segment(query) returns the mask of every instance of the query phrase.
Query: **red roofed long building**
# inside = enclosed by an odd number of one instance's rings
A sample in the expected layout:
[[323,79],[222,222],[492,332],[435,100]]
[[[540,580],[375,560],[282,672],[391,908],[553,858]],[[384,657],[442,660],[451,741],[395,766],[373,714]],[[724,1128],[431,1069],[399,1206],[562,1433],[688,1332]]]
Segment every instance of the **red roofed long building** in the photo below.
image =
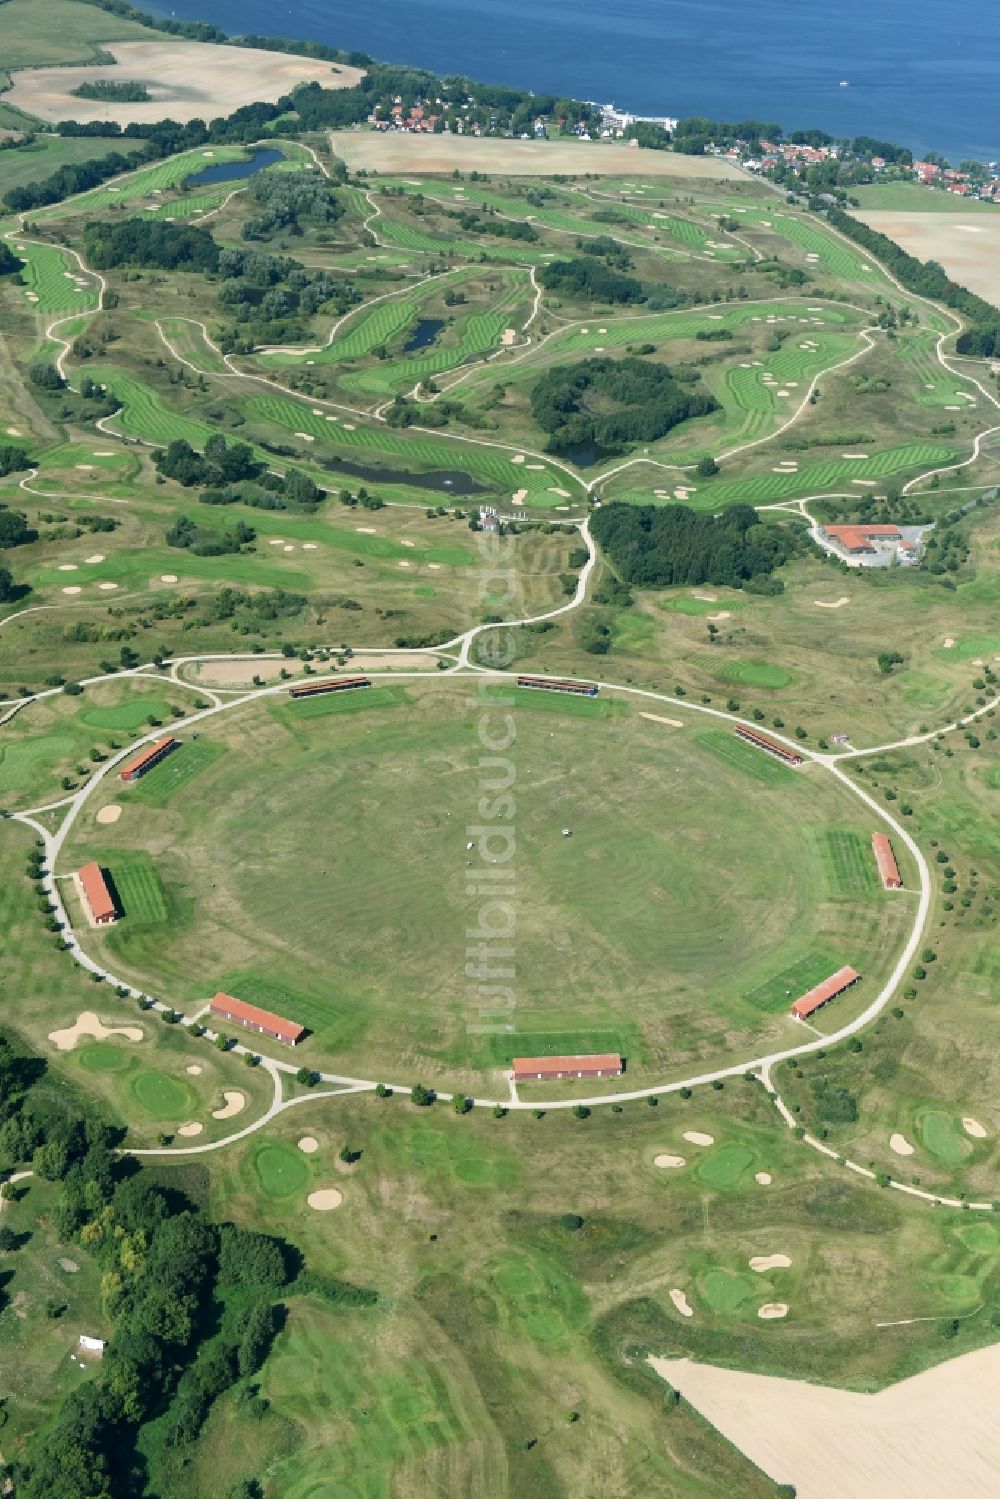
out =
[[795,749],[769,737],[745,725],[738,725],[734,731],[735,735],[745,742],[767,753],[790,766],[801,766],[804,758]]
[[903,884],[890,839],[885,834],[877,832],[872,835],[872,845],[880,877],[885,888],[890,889],[902,889]]
[[855,523],[842,525],[830,525],[822,528],[822,534],[841,550],[851,555],[874,555],[877,549],[873,541],[890,542],[902,542],[902,534],[897,526],[890,524]]
[[296,1045],[305,1033],[305,1028],[273,1013],[219,991],[210,1002],[210,1012],[215,1016],[238,1023],[261,1034],[266,1035],[290,1045]]
[[543,1057],[513,1058],[513,1081],[518,1082],[580,1078],[619,1077],[623,1070],[622,1057],[617,1054],[587,1054]]
[[834,974],[799,998],[791,1005],[791,1014],[798,1019],[805,1019],[861,979],[861,975],[851,967],[844,966]]
[[138,779],[180,745],[180,741],[172,737],[166,737],[156,741],[125,766],[120,773],[121,782],[131,783]]
[[117,917],[117,911],[99,865],[95,862],[90,862],[79,870],[76,878],[81,896],[95,925],[113,924]]

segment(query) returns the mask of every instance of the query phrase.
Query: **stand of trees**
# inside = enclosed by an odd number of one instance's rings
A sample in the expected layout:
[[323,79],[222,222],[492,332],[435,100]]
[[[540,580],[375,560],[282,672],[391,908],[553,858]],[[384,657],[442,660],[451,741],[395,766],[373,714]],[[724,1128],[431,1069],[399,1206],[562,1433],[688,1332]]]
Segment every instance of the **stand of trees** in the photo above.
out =
[[299,231],[303,220],[309,223],[328,225],[337,221],[344,212],[328,179],[294,173],[262,172],[252,178],[247,191],[250,199],[262,209],[260,216],[244,223],[242,234],[244,239],[259,239],[283,230]]
[[[376,1293],[304,1270],[298,1250],[283,1241],[229,1224],[216,1225],[177,1189],[157,1187],[132,1159],[117,1152],[124,1135],[60,1088],[42,1087],[47,1066],[0,1033],[0,1164],[5,1173],[27,1163],[38,1177],[62,1184],[51,1223],[59,1239],[77,1244],[96,1260],[102,1272],[102,1299],[113,1328],[96,1376],[70,1391],[51,1423],[37,1429],[12,1474],[17,1493],[27,1499],[124,1499],[156,1485],[155,1463],[184,1468],[215,1398],[261,1370],[285,1315],[284,1294],[319,1296],[346,1307],[375,1304]],[[158,1420],[162,1439],[151,1458],[138,1450],[141,1427]],[[28,863],[28,877],[37,878],[42,852],[35,848]],[[243,1384],[242,1396],[266,1409],[253,1385]]]
[[[679,380],[667,366],[632,357],[619,360],[599,356],[570,366],[556,366],[538,379],[531,393],[532,418],[550,435],[548,446],[553,451],[591,442],[607,452],[620,451],[633,442],[654,441],[688,418],[703,415],[718,407],[710,392],[693,389]],[[601,409],[589,409],[587,400],[595,395]]]
[[238,519],[232,531],[227,532],[204,528],[183,514],[177,517],[174,523],[165,533],[165,540],[169,546],[189,550],[196,556],[220,556],[239,552],[256,540],[255,530]]
[[188,225],[148,219],[131,218],[117,223],[95,222],[88,224],[84,232],[84,256],[89,265],[99,270],[125,266],[153,267],[168,270],[216,271],[219,263],[219,250],[212,236],[207,230]]
[[144,82],[132,81],[102,80],[83,82],[71,91],[73,96],[92,101],[126,103],[149,102],[152,98]]
[[574,297],[601,302],[622,304],[641,303],[647,299],[643,284],[636,278],[613,270],[593,257],[551,261],[540,270],[539,279],[544,287]]
[[748,505],[736,505],[716,516],[698,513],[680,504],[666,507],[610,503],[597,510],[591,518],[591,533],[609,556],[620,576],[628,583],[650,588],[708,583],[739,588],[749,580],[765,579],[793,553],[795,542],[789,530],[762,524],[754,508]]
[[330,272],[306,268],[292,257],[270,255],[257,249],[228,247],[221,250],[218,263],[220,307],[233,318],[234,326],[223,331],[218,342],[224,353],[250,352],[256,345],[266,343],[289,343],[306,338],[309,331],[305,321],[321,310],[338,316],[360,301],[361,294],[350,277],[335,278]]

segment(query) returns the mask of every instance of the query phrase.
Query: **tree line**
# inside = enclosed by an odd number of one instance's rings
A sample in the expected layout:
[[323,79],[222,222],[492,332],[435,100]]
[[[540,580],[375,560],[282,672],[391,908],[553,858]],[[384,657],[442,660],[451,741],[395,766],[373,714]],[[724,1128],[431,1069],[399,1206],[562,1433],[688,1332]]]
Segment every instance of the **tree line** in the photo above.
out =
[[117,222],[95,221],[87,225],[83,234],[84,256],[90,267],[101,270],[124,266],[153,267],[168,270],[215,272],[219,264],[219,248],[209,231],[191,225],[171,223],[162,220],[136,217]]
[[625,581],[636,586],[654,588],[708,583],[741,589],[750,580],[765,580],[792,555],[796,545],[789,529],[763,524],[752,506],[739,504],[716,515],[699,513],[684,505],[638,506],[618,502],[602,505],[591,517],[591,531]]

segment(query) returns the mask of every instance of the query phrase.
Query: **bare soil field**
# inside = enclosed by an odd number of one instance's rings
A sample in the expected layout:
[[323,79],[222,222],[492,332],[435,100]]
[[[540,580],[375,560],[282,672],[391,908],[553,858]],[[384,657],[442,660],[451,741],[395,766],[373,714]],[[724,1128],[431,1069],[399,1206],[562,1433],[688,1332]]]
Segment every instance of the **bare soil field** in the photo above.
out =
[[351,169],[390,173],[450,173],[454,170],[507,173],[518,176],[542,176],[565,174],[631,175],[653,177],[730,179],[743,175],[729,163],[713,157],[694,157],[624,145],[577,141],[514,140],[356,130],[332,132],[331,148]]
[[[117,59],[117,66],[48,67],[17,71],[3,101],[50,122],[71,118],[83,122],[111,119],[123,125],[133,122],[149,123],[168,117],[181,122],[227,114],[250,102],[275,102],[299,83],[317,81],[329,88],[352,87],[362,75],[362,70],[282,53],[172,39],[168,41],[112,42],[104,45]],[[131,104],[78,99],[70,92],[83,82],[143,82],[152,96],[151,102]]]
[[1000,1376],[1000,1346],[989,1347],[946,1362],[872,1395],[674,1359],[653,1358],[649,1362],[709,1421],[775,1481],[794,1485],[798,1499],[843,1499],[847,1496],[882,1495],[886,1499],[938,1499],[945,1493],[984,1495],[1000,1492],[1000,1433],[991,1415],[996,1382]]
[[856,215],[874,229],[890,237],[910,253],[924,260],[931,259],[941,264],[949,275],[973,292],[1000,306],[1000,215],[923,212],[861,211]]

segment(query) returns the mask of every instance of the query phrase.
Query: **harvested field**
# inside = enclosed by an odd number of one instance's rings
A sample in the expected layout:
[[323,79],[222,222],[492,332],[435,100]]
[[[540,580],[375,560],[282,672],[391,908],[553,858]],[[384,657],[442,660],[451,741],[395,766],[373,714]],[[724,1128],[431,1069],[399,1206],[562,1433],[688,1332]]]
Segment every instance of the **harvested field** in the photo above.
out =
[[873,228],[891,238],[910,253],[924,260],[932,259],[940,263],[955,280],[1000,307],[1000,215],[927,212],[860,212],[856,215]]
[[[167,116],[182,123],[195,119],[225,115],[250,102],[275,102],[298,84],[319,81],[327,88],[352,87],[362,75],[361,70],[306,58],[256,49],[174,40],[107,43],[105,48],[117,59],[117,65],[38,68],[16,72],[4,102],[50,122],[71,118],[84,122],[109,119],[123,125],[133,122],[152,123]],[[70,92],[84,82],[144,82],[152,98],[148,103],[121,103],[76,98]]]
[[996,1492],[1000,1467],[1000,1434],[992,1417],[993,1390],[1000,1375],[1000,1344],[949,1361],[871,1395],[695,1363],[686,1359],[650,1359],[652,1366],[734,1444],[775,1481],[794,1485],[799,1499],[842,1499],[846,1495],[884,1494],[887,1499],[937,1499],[944,1493],[988,1494]]
[[579,142],[521,141],[451,136],[424,136],[401,132],[385,133],[347,130],[331,133],[331,148],[351,169],[390,173],[450,173],[456,169],[464,171],[506,172],[520,176],[596,173],[605,176],[624,176],[728,179],[742,176],[732,165],[718,158],[685,156],[627,146]]

